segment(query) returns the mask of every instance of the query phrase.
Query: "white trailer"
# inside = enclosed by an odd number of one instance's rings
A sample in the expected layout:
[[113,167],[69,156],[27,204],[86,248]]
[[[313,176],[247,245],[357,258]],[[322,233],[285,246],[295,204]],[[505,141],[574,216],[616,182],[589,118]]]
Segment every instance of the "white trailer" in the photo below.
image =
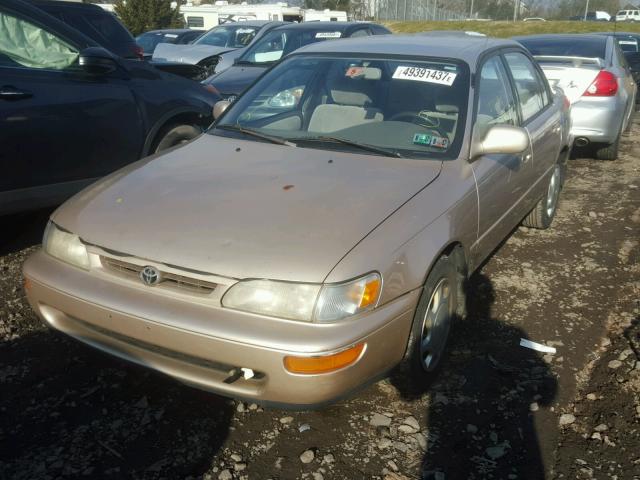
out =
[[202,5],[198,6],[186,5],[180,6],[180,11],[185,18],[185,22],[188,28],[201,29],[209,29],[223,23],[249,20],[284,21],[294,21],[299,22],[303,20],[303,15],[302,10],[298,7],[289,7],[286,3],[282,2],[274,4],[228,4],[227,2],[219,1],[212,5]]
[[186,27],[191,29],[208,30],[219,25],[220,21],[219,15],[214,6],[210,5],[198,6],[184,6],[180,6],[180,13],[183,15]]
[[348,21],[347,12],[341,11],[335,11],[327,9],[321,10],[307,9],[303,11],[303,19],[305,22],[312,21]]

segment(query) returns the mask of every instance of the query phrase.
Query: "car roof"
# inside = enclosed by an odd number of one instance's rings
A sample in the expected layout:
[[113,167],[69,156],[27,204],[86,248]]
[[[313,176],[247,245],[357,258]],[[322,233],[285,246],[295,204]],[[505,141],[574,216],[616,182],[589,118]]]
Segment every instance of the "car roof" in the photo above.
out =
[[330,29],[337,31],[343,32],[352,27],[359,26],[366,26],[372,24],[369,22],[347,22],[325,21],[310,21],[312,22],[293,23],[285,24],[275,28],[274,30],[293,30],[310,31]]
[[598,34],[544,34],[521,36],[515,36],[511,38],[517,41],[526,39],[531,40],[547,40],[551,41],[556,40],[596,40],[603,41],[603,37],[611,36],[611,34],[602,33]]
[[601,32],[593,33],[596,35],[613,36],[617,37],[622,36],[628,36],[639,37],[640,33],[636,32],[626,32],[619,31],[615,32]]
[[203,33],[202,31],[198,31],[193,29],[183,28],[185,29],[164,29],[152,30],[145,32],[144,32],[140,35],[149,34],[179,34],[191,32],[196,32]]
[[242,20],[244,21],[231,22],[227,22],[216,26],[211,29],[216,28],[222,26],[240,26],[244,25],[257,27],[267,25],[273,22],[270,20]]
[[86,12],[98,13],[111,14],[99,6],[94,4],[74,2],[67,1],[53,0],[31,0],[30,2],[39,7],[52,8],[58,8],[67,10],[72,9],[82,10]]
[[423,57],[440,57],[461,59],[473,66],[478,57],[485,51],[499,47],[513,47],[525,50],[520,44],[512,40],[495,38],[473,33],[438,31],[407,35],[380,35],[314,43],[303,47],[295,51],[292,55],[304,53],[328,53],[385,54],[396,55],[400,52],[404,55],[413,55]]

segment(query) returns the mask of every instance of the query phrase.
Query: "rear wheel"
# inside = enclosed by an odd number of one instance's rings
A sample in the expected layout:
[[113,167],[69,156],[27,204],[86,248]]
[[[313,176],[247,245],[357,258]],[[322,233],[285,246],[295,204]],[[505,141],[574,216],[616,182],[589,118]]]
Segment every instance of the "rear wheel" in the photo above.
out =
[[595,155],[596,159],[601,160],[613,160],[617,159],[618,155],[619,146],[620,138],[618,137],[614,143],[600,147],[596,147]]
[[194,125],[185,125],[187,124],[179,125],[174,124],[164,128],[158,136],[153,153],[157,153],[189,141],[196,137],[202,133],[202,129]]
[[557,162],[549,181],[546,195],[540,199],[534,208],[523,221],[523,226],[539,229],[547,229],[551,224],[556,212],[562,183],[562,166]]

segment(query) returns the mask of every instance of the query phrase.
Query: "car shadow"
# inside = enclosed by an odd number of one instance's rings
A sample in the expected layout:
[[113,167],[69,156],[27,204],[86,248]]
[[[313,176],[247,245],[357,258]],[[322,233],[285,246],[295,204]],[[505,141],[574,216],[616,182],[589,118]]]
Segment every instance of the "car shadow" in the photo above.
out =
[[448,354],[440,368],[431,380],[418,385],[396,372],[390,378],[404,400],[414,400],[428,395],[426,418],[427,446],[422,463],[421,478],[425,480],[448,478],[510,478],[540,480],[545,478],[545,468],[534,420],[535,411],[551,404],[558,388],[556,380],[540,354],[519,345],[521,338],[528,338],[523,330],[492,317],[491,309],[495,299],[494,289],[489,277],[477,272],[467,281],[466,290],[467,317],[456,322],[451,333]]
[[41,478],[128,478],[143,479],[200,477],[212,467],[211,462],[227,437],[233,412],[231,400],[187,387],[163,375],[98,352],[58,333],[44,328],[0,344],[0,478],[22,479]]

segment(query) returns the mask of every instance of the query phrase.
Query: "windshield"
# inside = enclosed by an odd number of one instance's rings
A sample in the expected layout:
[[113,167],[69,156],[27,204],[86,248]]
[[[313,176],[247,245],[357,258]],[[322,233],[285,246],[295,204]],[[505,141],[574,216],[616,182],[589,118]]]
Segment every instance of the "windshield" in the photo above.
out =
[[535,56],[568,56],[605,59],[606,41],[606,36],[600,37],[569,37],[561,38],[557,37],[541,38],[515,38]]
[[330,39],[342,38],[342,32],[335,30],[328,29],[318,30],[297,30],[279,29],[270,32],[260,39],[252,46],[248,50],[239,60],[240,63],[263,64],[271,63],[277,61],[282,57],[292,52],[305,45]]
[[214,28],[200,37],[194,44],[201,45],[206,45],[222,47],[242,48],[248,45],[256,35],[260,28],[256,26],[235,25],[233,26],[220,26]]
[[296,55],[283,61],[258,80],[256,84],[234,103],[208,133],[216,135],[233,136],[258,141],[284,142],[300,147],[377,153],[382,155],[421,158],[453,159],[457,157],[461,147],[469,92],[469,73],[466,64],[441,59],[337,57]]

